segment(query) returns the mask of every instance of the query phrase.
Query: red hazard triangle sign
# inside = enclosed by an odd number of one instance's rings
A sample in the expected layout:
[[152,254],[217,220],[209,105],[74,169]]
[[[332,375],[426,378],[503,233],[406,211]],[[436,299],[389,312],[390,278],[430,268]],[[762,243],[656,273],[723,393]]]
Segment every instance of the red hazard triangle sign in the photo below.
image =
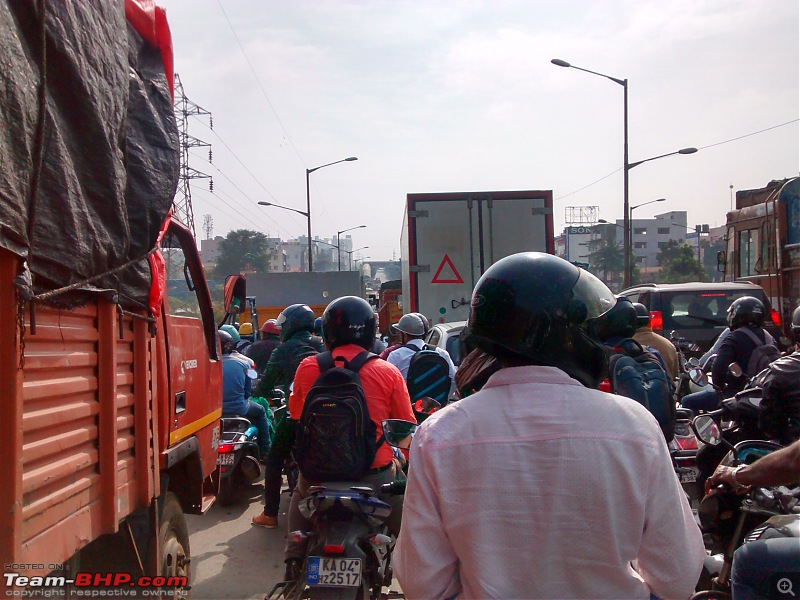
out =
[[[459,283],[463,283],[463,279],[458,272],[453,263],[447,254],[445,254],[443,259],[436,272],[431,283],[440,284]],[[449,278],[442,277],[442,272],[446,265],[450,271],[445,273]]]

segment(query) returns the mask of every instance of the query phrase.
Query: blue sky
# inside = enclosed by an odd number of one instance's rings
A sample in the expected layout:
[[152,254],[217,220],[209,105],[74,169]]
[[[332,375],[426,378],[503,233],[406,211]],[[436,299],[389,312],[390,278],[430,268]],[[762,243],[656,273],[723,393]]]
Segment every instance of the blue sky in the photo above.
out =
[[286,238],[305,234],[306,218],[288,211],[256,206],[260,199],[305,211],[305,170],[350,156],[360,159],[328,167],[311,174],[312,234],[330,238],[339,230],[366,224],[352,233],[354,247],[370,246],[360,254],[375,259],[399,257],[403,205],[407,192],[549,189],[554,191],[556,232],[563,226],[566,206],[599,206],[600,219],[622,218],[623,87],[601,77],[552,65],[553,58],[629,81],[629,158],[633,162],[692,146],[701,152],[651,161],[630,171],[630,203],[634,205],[662,197],[668,200],[635,211],[639,219],[670,210],[687,210],[689,223],[724,224],[732,190],[762,187],[770,180],[798,175],[799,33],[798,3],[785,0],[668,0],[386,1],[162,0],[172,29],[176,67],[189,99],[213,113],[213,132],[206,118],[192,118],[190,134],[213,144],[213,164],[208,164],[206,150],[193,149],[191,167],[214,176],[213,196],[202,179],[193,183],[193,206],[199,236],[204,214],[213,215],[215,236],[243,227]]

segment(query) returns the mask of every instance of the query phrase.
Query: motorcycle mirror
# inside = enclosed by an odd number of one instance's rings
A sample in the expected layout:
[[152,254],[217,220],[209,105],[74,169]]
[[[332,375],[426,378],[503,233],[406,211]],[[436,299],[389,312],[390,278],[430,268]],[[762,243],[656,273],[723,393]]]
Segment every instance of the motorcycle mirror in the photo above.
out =
[[729,365],[728,369],[729,373],[735,377],[740,377],[743,373],[741,366],[737,363],[734,362]]
[[386,442],[391,446],[402,449],[407,449],[410,447],[412,438],[418,427],[417,423],[398,419],[389,419],[382,422],[383,431]]
[[285,393],[282,389],[278,388],[273,388],[271,394],[273,401],[281,405],[286,403],[286,397]]
[[687,363],[693,367],[699,367],[700,365],[698,358],[694,357],[692,357],[688,359]]
[[420,414],[430,415],[434,413],[442,407],[440,403],[432,398],[428,397],[422,397],[415,402],[414,409],[415,411]]
[[722,439],[721,431],[717,422],[710,415],[701,415],[692,420],[692,428],[697,436],[704,444],[715,446],[720,444]]
[[253,380],[258,378],[258,374],[257,371],[251,368],[252,369],[248,369],[246,374],[249,379],[253,379]]
[[708,377],[706,373],[702,369],[698,368],[694,368],[689,370],[689,376],[691,381],[696,384],[705,387],[708,383]]

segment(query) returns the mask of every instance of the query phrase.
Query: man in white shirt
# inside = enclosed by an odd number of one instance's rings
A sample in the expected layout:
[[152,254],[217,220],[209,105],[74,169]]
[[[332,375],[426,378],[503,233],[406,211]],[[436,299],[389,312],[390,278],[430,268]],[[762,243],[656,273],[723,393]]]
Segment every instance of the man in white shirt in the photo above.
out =
[[661,431],[653,416],[635,401],[596,390],[606,362],[606,351],[592,333],[595,325],[617,300],[596,277],[552,255],[525,252],[500,260],[487,270],[473,292],[469,327],[473,343],[503,364],[480,391],[437,412],[423,423],[413,438],[403,523],[394,556],[396,574],[407,598],[650,598],[651,593],[662,598],[686,598],[693,592],[705,555],[700,532],[678,482]]
[[[406,379],[410,363],[417,351],[408,346],[412,346],[420,350],[425,348],[424,337],[428,330],[426,323],[418,313],[409,313],[400,318],[397,324],[391,325],[392,332],[400,335],[402,345],[388,354],[386,360],[397,367],[401,372]],[[450,382],[454,380],[456,369],[451,357],[445,350],[435,347],[435,351],[446,359],[449,366]]]

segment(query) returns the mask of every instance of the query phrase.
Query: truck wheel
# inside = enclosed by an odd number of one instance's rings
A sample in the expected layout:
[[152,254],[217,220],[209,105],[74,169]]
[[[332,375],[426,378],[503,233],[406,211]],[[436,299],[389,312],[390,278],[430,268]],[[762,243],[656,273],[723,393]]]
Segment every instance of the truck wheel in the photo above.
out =
[[190,571],[190,550],[188,529],[178,497],[172,492],[167,492],[161,516],[159,536],[160,540],[161,554],[159,562],[161,575],[167,577],[174,576],[187,578],[187,590],[191,582]]

